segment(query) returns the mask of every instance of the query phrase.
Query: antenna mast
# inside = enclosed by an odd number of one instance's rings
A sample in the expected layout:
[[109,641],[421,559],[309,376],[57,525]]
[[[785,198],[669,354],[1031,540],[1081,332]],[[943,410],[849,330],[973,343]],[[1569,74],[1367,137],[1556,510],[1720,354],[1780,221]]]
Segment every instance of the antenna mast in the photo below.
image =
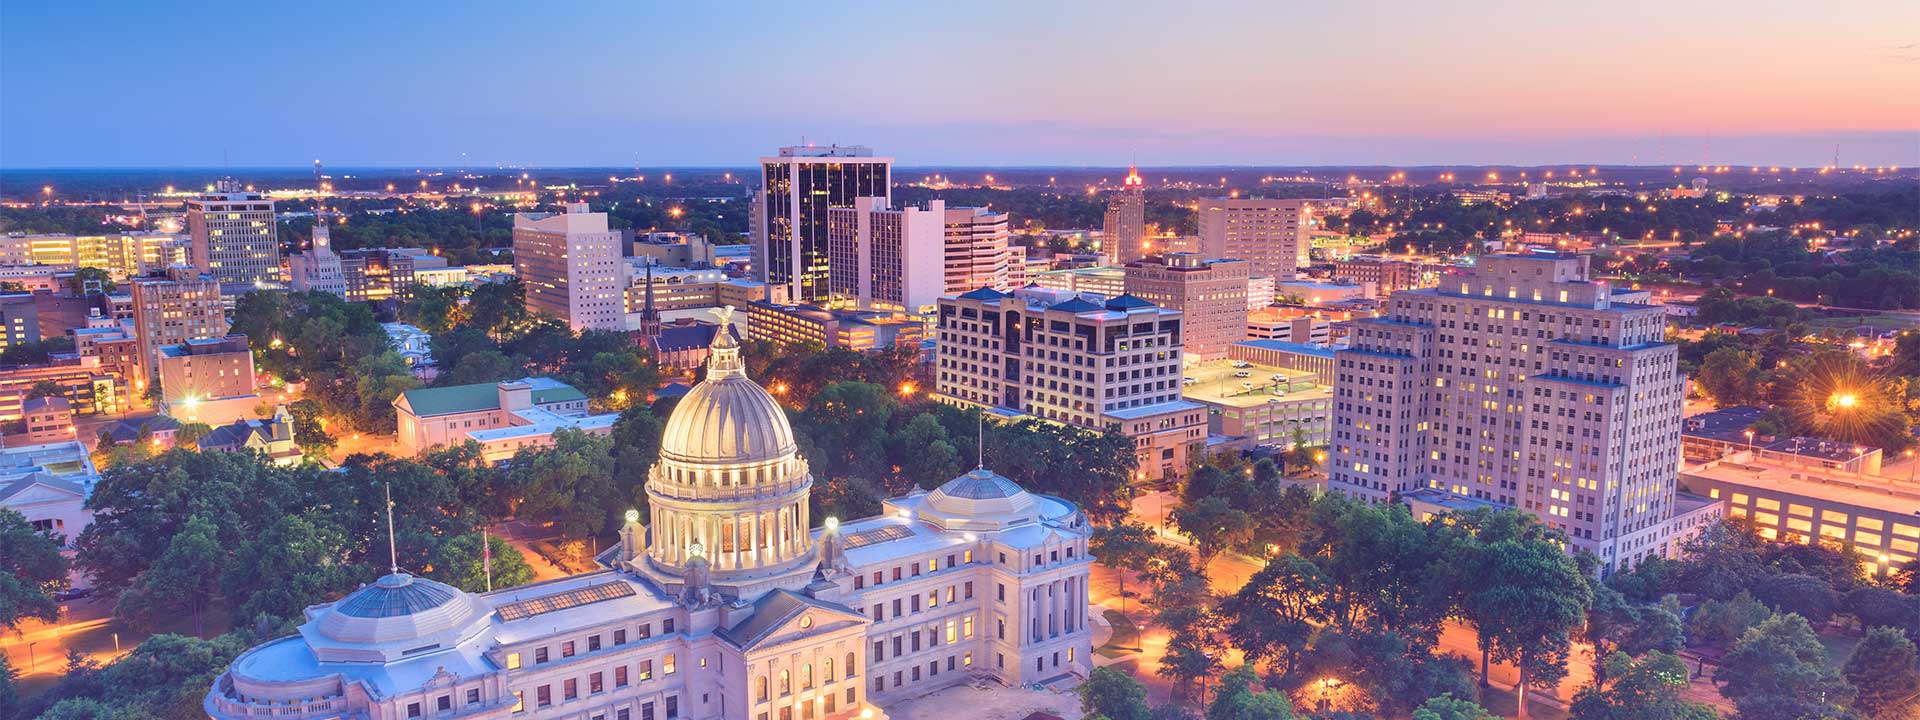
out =
[[393,503],[391,499],[390,482],[382,482],[386,500],[386,516],[389,533],[390,559],[390,569],[393,574],[399,574],[399,569],[397,563],[397,548],[393,520]]
[[984,411],[981,411],[977,417],[977,452],[976,456],[977,464],[977,469],[984,469]]

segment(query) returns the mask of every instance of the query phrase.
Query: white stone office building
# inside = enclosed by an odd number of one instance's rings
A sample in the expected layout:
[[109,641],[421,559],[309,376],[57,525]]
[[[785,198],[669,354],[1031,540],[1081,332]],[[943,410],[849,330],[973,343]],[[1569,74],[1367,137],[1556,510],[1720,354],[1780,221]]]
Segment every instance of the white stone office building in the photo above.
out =
[[345,298],[347,294],[347,286],[340,256],[331,249],[329,229],[324,219],[316,218],[316,222],[312,229],[311,244],[307,251],[289,257],[290,289],[300,292],[316,291],[329,293]]
[[562,319],[575,331],[593,330],[626,331],[626,295],[629,267],[623,256],[620,231],[609,230],[607,213],[589,212],[586,203],[570,203],[564,213],[516,213],[513,234],[515,272],[523,283],[528,308]]
[[945,209],[945,294],[957,294],[984,287],[1004,292],[1013,288],[1013,265],[1024,263],[1024,249],[1009,246],[1009,214],[978,207],[954,207]]
[[335,602],[310,607],[297,633],[256,646],[239,656],[208,692],[203,707],[214,720],[287,720],[436,718],[610,720],[831,720],[884,717],[887,703],[946,686],[983,681],[1021,685],[1090,674],[1088,526],[1083,515],[1067,501],[1029,493],[992,472],[979,468],[936,489],[887,500],[880,516],[808,529],[811,476],[780,405],[747,375],[732,333],[715,333],[706,380],[687,393],[667,422],[659,460],[649,473],[649,514],[630,513],[619,544],[603,555],[611,569],[484,594],[473,594],[398,571]]
[[886,197],[860,197],[848,208],[826,209],[830,298],[862,306],[915,311],[931,307],[945,290],[943,272],[944,234],[943,221],[947,214],[943,200],[932,200],[926,208],[889,209]]
[[1588,257],[1560,255],[1498,255],[1481,257],[1476,268],[1436,288],[1395,293],[1384,316],[1353,321],[1350,348],[1336,351],[1334,419],[1329,488],[1375,502],[1425,489],[1525,510],[1568,535],[1575,547],[1595,552],[1606,571],[1625,569],[1668,546],[1680,447],[1683,384],[1675,346],[1664,341],[1664,311],[1658,306],[1617,302],[1606,282],[1588,280]]
[[224,294],[238,295],[259,287],[277,286],[280,279],[280,252],[274,202],[261,193],[250,191],[233,178],[222,178],[212,190],[187,201],[187,223],[191,239],[191,259],[198,272],[211,276],[221,284]]

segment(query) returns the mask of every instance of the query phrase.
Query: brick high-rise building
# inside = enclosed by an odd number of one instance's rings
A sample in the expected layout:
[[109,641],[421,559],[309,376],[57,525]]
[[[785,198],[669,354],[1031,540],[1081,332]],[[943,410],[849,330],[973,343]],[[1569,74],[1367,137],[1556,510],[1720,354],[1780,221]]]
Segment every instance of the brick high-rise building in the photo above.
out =
[[186,213],[191,242],[191,260],[198,272],[211,276],[232,294],[241,294],[255,287],[278,284],[280,277],[280,249],[273,201],[260,193],[249,191],[233,178],[221,178],[212,191],[188,200]]
[[1213,198],[1200,200],[1197,216],[1202,255],[1209,258],[1237,258],[1249,261],[1252,276],[1272,276],[1282,280],[1293,279],[1297,271],[1309,264],[1310,230],[1313,226],[1312,200],[1292,199]]
[[1556,255],[1482,256],[1476,268],[1435,288],[1394,293],[1385,316],[1353,321],[1352,347],[1336,352],[1336,396],[1329,487],[1366,500],[1461,501],[1524,509],[1569,536],[1574,547],[1595,552],[1606,571],[1620,570],[1668,548],[1678,463],[1685,379],[1677,367],[1677,347],[1664,341],[1664,310],[1658,306],[1618,302],[1607,282],[1588,280],[1588,257]]
[[749,233],[753,248],[752,266],[755,280],[787,287],[786,297],[797,303],[825,303],[834,295],[829,248],[829,209],[853,207],[856,198],[879,197],[891,206],[891,158],[874,156],[869,148],[834,145],[825,147],[803,146],[781,148],[777,156],[760,158],[763,177],[751,207]]
[[156,378],[159,352],[162,347],[182,344],[191,340],[226,337],[229,325],[224,310],[220,282],[206,275],[196,275],[186,268],[176,268],[167,278],[145,278],[134,281],[131,290],[136,335],[139,342],[140,379],[135,384],[136,391],[141,391]]
[[1144,213],[1144,181],[1134,167],[1130,166],[1121,190],[1115,193],[1110,200],[1105,212],[1103,226],[1103,253],[1108,259],[1108,264],[1121,265],[1135,261],[1147,255]]
[[609,230],[607,214],[588,212],[586,203],[571,203],[564,213],[517,213],[513,231],[516,272],[523,283],[528,308],[561,319],[576,331],[587,330],[625,331],[626,327],[626,291],[629,284],[629,266],[622,254],[621,232]]
[[1228,345],[1245,339],[1248,315],[1246,298],[1248,279],[1248,262],[1236,259],[1208,260],[1191,253],[1170,253],[1134,261],[1125,267],[1125,293],[1169,309],[1183,312],[1186,330],[1183,351],[1187,357],[1199,360],[1224,358]]
[[1096,431],[1116,426],[1133,440],[1141,479],[1173,478],[1183,471],[1191,454],[1207,440],[1207,408],[1182,398],[1182,344],[1185,333],[1183,314],[1125,294],[1112,299],[1064,291],[1028,287],[1006,294],[984,288],[940,299],[936,368],[937,398],[956,405],[1002,409],[1002,414],[1024,414]]

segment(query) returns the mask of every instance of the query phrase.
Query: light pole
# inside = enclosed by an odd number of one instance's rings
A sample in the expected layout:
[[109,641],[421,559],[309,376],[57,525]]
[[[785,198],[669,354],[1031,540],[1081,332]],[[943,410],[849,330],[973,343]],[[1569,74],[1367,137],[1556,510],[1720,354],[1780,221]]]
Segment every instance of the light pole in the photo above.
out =
[[1743,432],[1746,437],[1751,461],[1758,458],[1754,457],[1754,446],[1753,442],[1755,434],[1753,430],[1749,429]]
[[37,670],[37,660],[34,651],[37,641],[30,641],[28,645],[30,662],[28,672],[29,675]]

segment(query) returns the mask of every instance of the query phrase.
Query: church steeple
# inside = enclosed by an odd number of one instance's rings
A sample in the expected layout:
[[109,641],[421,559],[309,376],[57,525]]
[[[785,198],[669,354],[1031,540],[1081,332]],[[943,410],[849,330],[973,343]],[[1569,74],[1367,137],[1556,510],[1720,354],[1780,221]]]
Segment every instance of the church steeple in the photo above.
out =
[[644,301],[639,331],[644,336],[657,338],[661,333],[661,324],[655,301],[655,292],[651,270],[654,260],[650,257],[646,259],[645,274]]

